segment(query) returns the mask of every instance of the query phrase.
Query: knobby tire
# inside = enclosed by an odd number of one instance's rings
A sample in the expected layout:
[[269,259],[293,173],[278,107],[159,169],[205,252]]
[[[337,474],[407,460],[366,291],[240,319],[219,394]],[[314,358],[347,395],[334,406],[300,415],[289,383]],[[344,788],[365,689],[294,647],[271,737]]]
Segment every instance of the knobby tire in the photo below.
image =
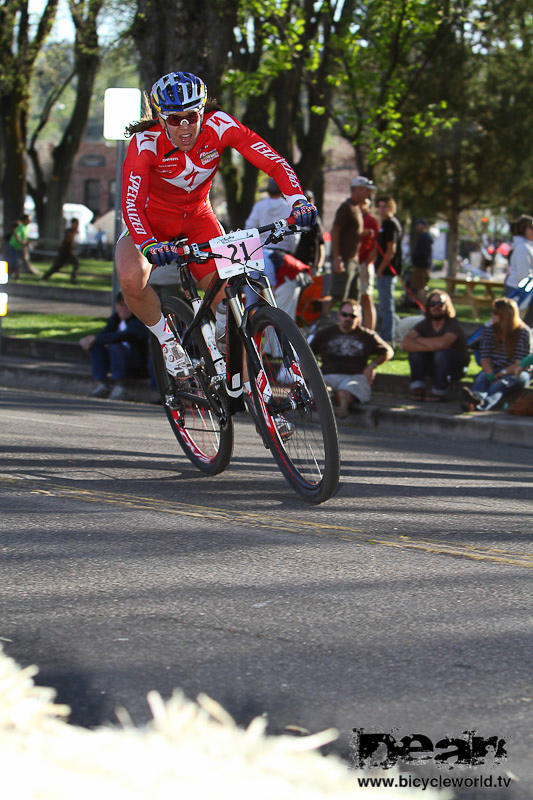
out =
[[[166,370],[160,344],[155,336],[151,336],[151,352],[156,381],[171,428],[185,454],[200,471],[207,475],[214,475],[223,471],[229,464],[233,450],[233,423],[228,408],[226,392],[215,393],[210,387],[210,379],[216,373],[207,347],[198,328],[192,335],[191,340],[187,349],[193,362],[198,364],[203,358],[203,366],[198,366],[196,373],[185,381],[175,383]],[[174,297],[167,297],[162,302],[162,310],[170,328],[181,337],[184,331],[193,319],[192,309],[183,301]],[[180,402],[178,409],[170,408],[165,402],[166,395],[175,390],[176,397],[180,400],[180,389],[190,395],[195,395],[199,398],[197,403],[190,397]],[[206,406],[208,397],[221,405],[225,419],[224,424],[220,423],[219,416]]]
[[[337,426],[330,399],[322,375],[308,344],[293,320],[280,309],[267,306],[256,310],[249,321],[250,331],[258,349],[263,369],[272,390],[272,398],[266,402],[260,388],[265,377],[255,373],[251,358],[248,362],[254,407],[264,441],[271,451],[280,469],[289,483],[307,502],[317,504],[328,499],[337,491],[340,471],[340,459]],[[293,436],[283,441],[272,418],[278,410],[292,426]],[[303,379],[302,383],[295,382],[293,373],[290,368],[291,362],[296,364]],[[295,408],[291,408],[291,402],[296,398],[300,401]]]

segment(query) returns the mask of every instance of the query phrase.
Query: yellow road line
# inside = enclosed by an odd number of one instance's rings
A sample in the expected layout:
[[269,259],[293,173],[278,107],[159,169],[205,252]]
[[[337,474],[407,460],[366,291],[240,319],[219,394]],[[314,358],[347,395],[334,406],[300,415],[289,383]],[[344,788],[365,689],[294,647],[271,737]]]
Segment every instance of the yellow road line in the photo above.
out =
[[26,477],[0,475],[0,484],[19,484],[33,493],[73,499],[94,503],[103,503],[140,510],[148,510],[168,514],[195,517],[217,521],[226,521],[293,533],[311,533],[334,537],[343,541],[357,541],[395,548],[420,550],[428,553],[461,557],[481,561],[487,561],[529,568],[533,567],[533,553],[519,553],[507,550],[441,540],[437,541],[400,534],[394,536],[374,535],[360,528],[305,520],[265,513],[260,513],[208,506],[139,495],[115,493],[101,490],[84,489]]

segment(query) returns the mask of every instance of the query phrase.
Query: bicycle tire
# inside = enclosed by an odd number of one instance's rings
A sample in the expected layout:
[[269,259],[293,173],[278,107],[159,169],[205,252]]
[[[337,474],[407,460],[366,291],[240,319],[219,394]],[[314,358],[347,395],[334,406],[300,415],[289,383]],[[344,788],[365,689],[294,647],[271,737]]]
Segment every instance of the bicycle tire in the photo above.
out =
[[[214,393],[210,386],[210,381],[215,372],[208,349],[199,330],[193,333],[187,349],[191,358],[196,365],[196,373],[185,381],[181,381],[174,386],[165,366],[160,344],[155,336],[151,336],[151,352],[155,378],[170,425],[177,440],[186,456],[203,474],[212,475],[220,473],[229,465],[233,450],[233,422],[228,409],[227,396],[220,393]],[[162,302],[162,310],[169,326],[180,338],[193,317],[192,309],[186,303],[175,297],[167,297]],[[178,408],[171,408],[165,401],[169,392],[173,392],[174,388],[176,397],[180,401],[180,390],[187,393],[187,398],[180,403]],[[220,403],[224,418],[223,424],[208,406],[208,394],[212,401]],[[199,397],[197,402],[191,399],[191,394]]]
[[[340,458],[337,427],[329,395],[319,368],[307,342],[292,319],[280,309],[266,306],[257,310],[250,318],[249,330],[254,339],[265,375],[257,373],[250,357],[248,364],[255,413],[265,445],[270,449],[281,471],[291,486],[309,503],[319,504],[332,497],[338,487],[340,471]],[[272,419],[279,411],[292,427],[292,434],[284,441]],[[266,376],[272,391],[272,398],[266,400],[260,388]],[[296,363],[296,371],[301,373],[296,381],[291,365]]]

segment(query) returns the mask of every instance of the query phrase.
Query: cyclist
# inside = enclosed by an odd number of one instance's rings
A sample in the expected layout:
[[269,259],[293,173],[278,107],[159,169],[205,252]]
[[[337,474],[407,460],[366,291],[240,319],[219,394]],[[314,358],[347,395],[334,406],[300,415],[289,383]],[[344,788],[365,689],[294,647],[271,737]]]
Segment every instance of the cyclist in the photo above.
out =
[[[175,259],[169,240],[184,236],[194,242],[208,241],[224,232],[212,209],[208,195],[223,152],[228,147],[232,147],[275,180],[290,205],[297,225],[308,226],[315,222],[316,208],[307,201],[293,168],[258,135],[207,99],[207,89],[202,79],[188,72],[172,72],[160,78],[152,87],[150,99],[156,118],[130,125],[126,132],[132,136],[123,169],[122,208],[127,230],[119,239],[116,250],[116,264],[122,291],[128,306],[160,341],[168,372],[178,378],[188,377],[192,368],[185,352],[166,324],[158,296],[147,284],[152,267],[146,257],[157,267],[171,262]],[[191,265],[191,273],[201,289],[207,287],[216,269],[212,260],[200,265]],[[214,300],[213,307],[222,299],[222,291]]]

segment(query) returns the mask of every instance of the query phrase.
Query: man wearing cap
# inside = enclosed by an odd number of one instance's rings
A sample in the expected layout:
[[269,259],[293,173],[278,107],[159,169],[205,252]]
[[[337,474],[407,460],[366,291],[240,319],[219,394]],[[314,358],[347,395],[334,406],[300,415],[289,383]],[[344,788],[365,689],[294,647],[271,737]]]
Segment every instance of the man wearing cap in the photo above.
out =
[[333,301],[346,299],[350,292],[351,283],[357,269],[357,255],[361,238],[364,228],[363,216],[361,205],[371,194],[377,188],[369,178],[362,176],[356,176],[350,183],[350,196],[339,207],[336,212],[331,233],[331,247],[332,269],[331,294]]
[[432,250],[433,240],[428,230],[428,224],[425,219],[421,218],[414,221],[415,236],[417,237],[415,243],[411,256],[411,262],[412,266],[410,284],[413,291],[422,302],[424,302],[425,296],[425,290],[429,281],[432,258]]

